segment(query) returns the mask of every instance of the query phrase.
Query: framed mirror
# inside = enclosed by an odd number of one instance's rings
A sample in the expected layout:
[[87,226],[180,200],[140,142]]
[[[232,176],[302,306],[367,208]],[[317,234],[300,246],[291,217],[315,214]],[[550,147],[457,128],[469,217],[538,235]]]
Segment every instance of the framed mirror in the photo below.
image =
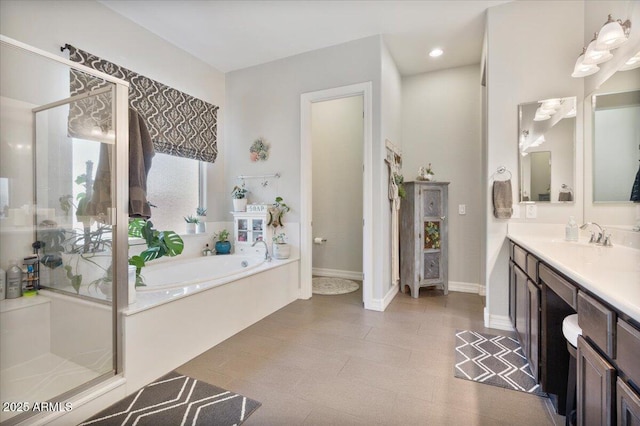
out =
[[530,202],[569,203],[574,202],[575,165],[576,97],[565,97],[520,104],[518,108],[519,119],[518,134],[519,169],[519,190],[520,202]]
[[629,203],[640,199],[633,199],[632,190],[636,179],[640,171],[640,90],[630,90],[628,91],[593,95],[592,99],[593,145],[593,202],[598,203]]

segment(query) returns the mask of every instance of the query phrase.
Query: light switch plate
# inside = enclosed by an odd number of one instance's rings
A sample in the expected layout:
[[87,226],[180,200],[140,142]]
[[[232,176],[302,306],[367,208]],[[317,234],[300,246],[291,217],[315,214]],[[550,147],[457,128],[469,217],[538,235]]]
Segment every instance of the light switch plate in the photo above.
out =
[[466,205],[464,204],[459,204],[458,209],[459,215],[466,215]]
[[521,214],[520,204],[513,204],[512,207],[513,212],[511,218],[520,218]]
[[526,207],[526,218],[531,219],[535,219],[537,216],[537,206],[534,204],[528,204]]

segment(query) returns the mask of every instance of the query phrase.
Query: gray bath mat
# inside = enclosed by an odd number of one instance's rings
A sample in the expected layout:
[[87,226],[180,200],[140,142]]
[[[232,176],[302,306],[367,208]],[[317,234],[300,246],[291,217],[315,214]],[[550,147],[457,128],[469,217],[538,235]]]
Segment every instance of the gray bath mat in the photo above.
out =
[[240,425],[262,404],[243,396],[208,384],[175,372],[171,372],[157,380],[109,407],[80,425],[137,425],[141,426],[174,425],[190,425],[207,426]]
[[528,362],[518,341],[510,337],[487,334],[466,330],[456,332],[456,354],[455,377],[515,390],[546,396],[534,378],[530,370]]
[[351,280],[331,277],[314,277],[312,281],[312,293],[322,295],[334,295],[350,293],[359,290],[359,284]]

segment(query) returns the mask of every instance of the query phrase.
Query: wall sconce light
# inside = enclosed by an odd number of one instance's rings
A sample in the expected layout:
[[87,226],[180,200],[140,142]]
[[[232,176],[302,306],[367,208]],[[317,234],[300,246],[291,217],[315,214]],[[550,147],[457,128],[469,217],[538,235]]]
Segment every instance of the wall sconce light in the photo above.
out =
[[613,20],[611,15],[608,15],[608,20],[603,26],[598,35],[595,47],[599,50],[611,50],[618,47],[627,41],[630,32],[631,24],[630,19],[623,22],[619,19],[617,20]]
[[612,16],[608,14],[608,19],[599,32],[594,34],[594,37],[578,58],[571,76],[575,78],[585,77],[596,73],[600,69],[597,65],[610,60],[613,56],[610,51],[618,47],[627,41],[630,33],[631,23],[628,19],[624,22],[619,19],[614,21]]
[[634,69],[640,67],[640,52],[638,52],[638,53],[627,61],[620,69],[622,71],[626,71]]
[[584,62],[586,49],[584,47],[583,51],[578,58],[574,67],[574,72],[570,75],[575,78],[585,77],[594,74],[600,70],[598,66],[594,64],[585,64]]

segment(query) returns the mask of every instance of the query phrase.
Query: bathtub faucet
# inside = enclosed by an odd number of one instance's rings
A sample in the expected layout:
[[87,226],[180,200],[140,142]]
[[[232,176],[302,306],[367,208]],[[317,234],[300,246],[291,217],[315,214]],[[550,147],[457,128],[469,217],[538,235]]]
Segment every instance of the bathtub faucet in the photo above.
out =
[[252,244],[252,248],[253,247],[260,242],[264,244],[265,248],[265,261],[270,262],[272,259],[268,249],[268,245],[267,244],[264,240],[260,239],[258,240],[257,240]]

